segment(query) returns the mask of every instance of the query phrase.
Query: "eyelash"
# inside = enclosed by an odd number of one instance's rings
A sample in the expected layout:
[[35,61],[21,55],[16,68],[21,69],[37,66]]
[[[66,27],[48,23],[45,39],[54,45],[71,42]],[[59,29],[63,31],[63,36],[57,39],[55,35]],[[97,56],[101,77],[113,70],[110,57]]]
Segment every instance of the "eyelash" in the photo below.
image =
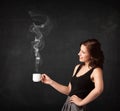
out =
[[84,55],[86,53],[80,50],[80,53],[81,51]]
[[84,54],[86,53],[82,51],[83,55]]

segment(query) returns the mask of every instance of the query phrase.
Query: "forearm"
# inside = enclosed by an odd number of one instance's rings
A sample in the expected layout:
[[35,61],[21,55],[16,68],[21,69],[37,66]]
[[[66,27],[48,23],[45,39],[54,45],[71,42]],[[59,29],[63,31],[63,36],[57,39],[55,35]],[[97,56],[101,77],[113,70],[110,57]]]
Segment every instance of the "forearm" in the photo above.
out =
[[81,101],[79,104],[79,106],[83,106],[91,102],[97,98],[99,96],[100,96],[103,91],[101,90],[102,91],[98,91],[94,89],[94,90],[91,91],[88,95],[89,96],[87,96],[82,100]]
[[57,81],[52,80],[50,84],[49,85],[51,86],[59,92],[63,94],[68,95],[69,93],[69,87],[67,86],[65,86],[56,82]]

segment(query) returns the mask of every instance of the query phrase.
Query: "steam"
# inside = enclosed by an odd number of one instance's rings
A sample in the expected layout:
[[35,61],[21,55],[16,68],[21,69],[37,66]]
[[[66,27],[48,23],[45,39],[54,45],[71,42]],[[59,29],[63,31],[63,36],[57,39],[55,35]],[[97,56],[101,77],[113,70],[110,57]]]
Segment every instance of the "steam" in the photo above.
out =
[[41,58],[40,51],[44,48],[45,44],[44,40],[44,36],[47,36],[50,31],[52,27],[50,20],[48,17],[48,16],[36,13],[34,13],[30,11],[29,10],[29,14],[32,20],[32,25],[30,27],[30,32],[34,33],[35,35],[34,41],[30,42],[32,43],[33,50],[34,48],[35,60],[35,71],[38,72],[39,70],[39,65],[41,61]]

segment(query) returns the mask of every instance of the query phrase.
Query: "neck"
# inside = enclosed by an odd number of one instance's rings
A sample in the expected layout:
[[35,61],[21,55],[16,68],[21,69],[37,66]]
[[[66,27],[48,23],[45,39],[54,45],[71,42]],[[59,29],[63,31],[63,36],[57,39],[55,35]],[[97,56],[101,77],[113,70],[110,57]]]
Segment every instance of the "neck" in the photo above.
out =
[[86,68],[90,68],[91,69],[93,67],[89,66],[89,62],[85,62],[84,65]]
[[88,66],[89,68],[89,62],[85,62],[84,65],[84,66]]

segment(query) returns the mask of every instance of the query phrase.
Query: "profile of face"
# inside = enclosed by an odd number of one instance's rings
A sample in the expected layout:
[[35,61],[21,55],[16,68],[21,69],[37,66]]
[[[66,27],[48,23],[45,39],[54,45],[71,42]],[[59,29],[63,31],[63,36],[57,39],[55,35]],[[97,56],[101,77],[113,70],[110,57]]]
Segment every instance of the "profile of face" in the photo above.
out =
[[91,56],[87,48],[88,47],[82,44],[80,47],[80,50],[78,54],[79,58],[79,61],[82,62],[89,62],[91,57]]

